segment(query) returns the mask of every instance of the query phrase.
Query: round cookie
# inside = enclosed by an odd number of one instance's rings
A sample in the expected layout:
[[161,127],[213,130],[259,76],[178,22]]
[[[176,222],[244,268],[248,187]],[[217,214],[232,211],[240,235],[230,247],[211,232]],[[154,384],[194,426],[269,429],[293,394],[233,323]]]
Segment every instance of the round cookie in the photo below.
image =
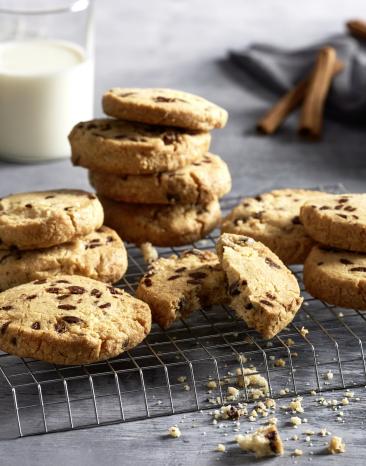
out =
[[0,200],[0,245],[11,246],[21,249],[30,249],[45,248],[71,241],[78,236],[88,234],[102,226],[104,216],[102,206],[95,195],[84,191],[63,189],[59,190],[33,192],[11,195]]
[[140,343],[151,330],[151,312],[148,305],[123,291],[86,277],[62,275],[48,279],[39,280],[10,289],[0,294],[0,348],[4,351],[22,357],[29,357],[57,364],[86,364],[114,357]]
[[166,206],[156,205],[119,203],[100,196],[105,212],[105,223],[112,228],[116,230],[119,235],[127,241],[139,245],[146,242],[149,242],[156,246],[175,246],[189,244],[202,238],[217,226],[221,218],[221,214],[219,202],[215,200],[206,205],[185,205],[179,204]]
[[366,194],[324,194],[308,201],[301,207],[300,218],[308,234],[315,240],[320,243],[342,249],[361,252],[366,252]]
[[299,309],[303,300],[300,295],[299,285],[294,275],[269,248],[251,238],[240,235],[224,233],[220,237],[216,245],[217,253],[223,270],[226,275],[230,305],[235,310],[237,315],[245,321],[249,328],[253,328],[266,339],[272,338],[290,323]]
[[177,203],[188,204],[205,204],[223,196],[231,190],[231,177],[227,165],[220,157],[208,153],[201,160],[174,172],[167,172],[151,175],[130,175],[120,176],[94,171],[89,172],[89,179],[92,186],[96,189],[97,193],[114,200],[130,203],[151,204],[173,204]]
[[313,248],[305,262],[303,274],[304,284],[307,291],[315,297],[331,304],[347,308],[352,308],[366,310],[366,254],[339,250],[323,246],[317,246]]
[[78,275],[84,276],[109,283],[115,283],[122,278],[127,268],[127,254],[124,244],[115,231],[103,225],[99,230],[88,235],[79,237],[68,243],[43,249],[23,251],[13,248],[0,249],[0,291],[38,279],[42,279],[59,274]]
[[153,319],[163,328],[168,328],[176,319],[188,317],[191,313],[203,307],[215,304],[221,304],[226,302],[226,295],[225,278],[216,254],[210,251],[191,250],[185,251],[179,256],[163,257],[153,262],[148,271],[141,279],[135,295],[150,305]]
[[152,126],[139,123],[110,119],[97,119],[76,124],[69,136],[72,152],[72,161],[74,165],[79,165],[97,171],[101,171],[117,175],[133,174],[131,175],[148,174],[176,170],[186,165],[200,160],[210,147],[211,135],[206,132],[190,132],[175,128]]
[[225,126],[228,118],[228,113],[224,109],[201,97],[185,92],[169,89],[147,88],[114,88],[104,93],[102,103],[104,112],[108,115],[116,118],[152,124],[175,126],[194,130],[209,131],[215,128],[221,128]]
[[299,219],[301,205],[306,201],[322,194],[321,192],[299,189],[279,189],[253,197],[244,198],[224,219],[222,225],[222,232],[246,235],[260,241],[272,250],[286,264],[292,264],[303,263],[315,242],[309,237]]

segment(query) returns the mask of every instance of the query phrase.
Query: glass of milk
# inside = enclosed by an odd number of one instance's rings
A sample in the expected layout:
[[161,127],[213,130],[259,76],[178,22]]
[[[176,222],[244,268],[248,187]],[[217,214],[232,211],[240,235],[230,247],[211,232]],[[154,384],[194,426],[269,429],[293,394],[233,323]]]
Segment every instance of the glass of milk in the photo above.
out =
[[70,151],[67,136],[71,129],[77,122],[90,119],[93,115],[94,74],[93,55],[93,9],[92,0],[61,1],[57,0],[0,0],[0,158],[20,162],[32,162],[69,157]]

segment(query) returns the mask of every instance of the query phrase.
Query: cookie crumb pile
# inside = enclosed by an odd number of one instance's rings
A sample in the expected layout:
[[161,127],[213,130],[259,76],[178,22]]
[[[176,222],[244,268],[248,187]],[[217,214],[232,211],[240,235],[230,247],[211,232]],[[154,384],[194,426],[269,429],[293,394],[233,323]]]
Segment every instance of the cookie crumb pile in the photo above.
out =
[[58,190],[22,193],[8,196],[0,200],[0,291],[35,280],[41,280],[60,274],[73,274],[88,277],[110,283],[115,283],[122,277],[127,268],[127,255],[123,243],[115,231],[103,225],[104,218],[103,207],[95,195],[81,190],[62,189]]
[[115,88],[103,94],[103,110],[110,117],[76,124],[69,136],[72,152],[72,163],[89,169],[89,178],[105,209],[106,224],[116,230],[122,238],[137,245],[148,242],[155,246],[176,246],[193,242],[200,239],[217,226],[221,217],[218,199],[231,190],[231,178],[227,165],[220,157],[208,152],[211,140],[210,130],[225,126],[228,116],[225,110],[201,97],[184,92],[169,89]]

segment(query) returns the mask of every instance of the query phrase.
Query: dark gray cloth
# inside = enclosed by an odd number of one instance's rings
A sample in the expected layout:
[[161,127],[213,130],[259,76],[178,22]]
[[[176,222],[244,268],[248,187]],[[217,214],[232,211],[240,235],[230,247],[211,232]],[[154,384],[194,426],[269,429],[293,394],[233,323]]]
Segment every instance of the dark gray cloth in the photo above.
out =
[[327,41],[305,48],[292,51],[268,45],[254,44],[242,51],[229,51],[229,60],[256,78],[261,84],[279,94],[283,93],[307,75],[313,66],[317,51],[326,44],[332,46],[336,49],[338,58],[345,64],[345,68],[334,80],[327,101],[327,108],[332,116],[347,121],[362,122],[366,124],[366,49],[364,45],[348,35],[330,37]]

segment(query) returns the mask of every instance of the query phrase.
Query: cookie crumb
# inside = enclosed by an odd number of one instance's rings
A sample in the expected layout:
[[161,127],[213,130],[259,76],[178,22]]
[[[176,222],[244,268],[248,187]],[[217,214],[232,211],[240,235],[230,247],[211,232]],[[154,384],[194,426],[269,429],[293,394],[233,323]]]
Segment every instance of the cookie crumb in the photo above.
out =
[[300,449],[295,449],[292,454],[294,456],[301,456],[303,455],[303,451]]
[[244,435],[238,435],[235,439],[242,450],[254,452],[257,458],[258,458],[276,455],[282,455],[284,452],[283,444],[276,426],[274,424],[266,427],[261,427],[251,434]]
[[226,448],[224,444],[220,443],[219,443],[216,448],[215,450],[219,452],[223,452],[222,453],[226,451]]
[[212,380],[209,380],[207,384],[207,388],[211,390],[211,389],[215,389],[217,388],[217,384],[216,381]]
[[345,449],[345,444],[342,440],[342,438],[337,436],[333,436],[330,440],[329,444],[327,449],[330,454],[337,454],[344,453],[346,448]]
[[143,256],[144,260],[147,264],[150,264],[158,259],[159,255],[157,249],[150,243],[151,242],[141,243],[140,248],[141,252]]
[[331,381],[333,379],[334,375],[332,371],[330,369],[324,376],[325,379],[329,381]]
[[179,438],[181,436],[181,432],[179,428],[176,426],[171,426],[168,431],[168,435],[173,438]]
[[304,408],[303,408],[301,403],[302,399],[303,398],[300,397],[293,399],[288,406],[289,409],[293,412],[303,413],[304,412]]
[[298,428],[296,427],[302,424],[302,422],[301,418],[297,416],[294,416],[290,418],[290,420],[291,424],[295,427],[293,428]]
[[282,358],[278,358],[280,359],[275,360],[274,365],[277,367],[285,367],[286,365],[286,361]]
[[304,337],[308,335],[309,331],[310,330],[306,329],[303,325],[300,330],[300,334]]
[[179,383],[183,383],[186,382],[187,378],[186,376],[179,376],[177,379],[177,380]]

